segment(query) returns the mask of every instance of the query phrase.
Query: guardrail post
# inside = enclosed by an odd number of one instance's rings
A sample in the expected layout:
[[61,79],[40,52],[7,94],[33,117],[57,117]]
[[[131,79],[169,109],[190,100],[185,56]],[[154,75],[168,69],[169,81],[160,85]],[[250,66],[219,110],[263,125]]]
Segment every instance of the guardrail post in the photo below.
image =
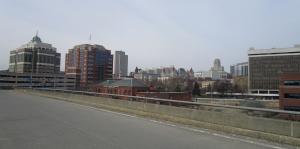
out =
[[291,129],[290,134],[292,138],[294,135],[294,128],[293,121],[291,121],[291,127],[290,125]]

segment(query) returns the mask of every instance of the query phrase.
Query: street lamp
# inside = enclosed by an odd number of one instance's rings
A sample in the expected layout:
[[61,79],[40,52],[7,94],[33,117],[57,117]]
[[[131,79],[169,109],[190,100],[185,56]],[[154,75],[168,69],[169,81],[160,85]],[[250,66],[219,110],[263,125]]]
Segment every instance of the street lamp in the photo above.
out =
[[133,96],[133,78],[131,78],[131,96]]
[[210,82],[210,88],[211,100],[212,98],[212,82]]
[[34,65],[33,67],[34,63],[34,49],[32,49],[31,63],[31,70],[30,81],[31,87],[32,89],[33,85],[32,82],[33,84],[32,79],[33,71]]

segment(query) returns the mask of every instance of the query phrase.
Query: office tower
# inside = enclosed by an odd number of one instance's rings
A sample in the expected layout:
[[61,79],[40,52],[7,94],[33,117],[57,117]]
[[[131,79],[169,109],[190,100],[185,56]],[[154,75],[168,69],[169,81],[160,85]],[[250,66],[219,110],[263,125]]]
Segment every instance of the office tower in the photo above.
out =
[[52,45],[47,43],[43,43],[41,39],[37,35],[33,37],[31,41],[24,45],[14,50],[10,51],[10,53],[9,72],[20,73],[40,73],[55,74],[60,72],[60,53],[57,53],[56,48],[52,47]]
[[77,82],[77,86],[83,87],[87,87],[90,85],[98,83],[104,80],[112,79],[113,55],[112,57],[111,51],[100,45],[81,44],[83,45],[78,45],[71,49],[69,49],[67,55],[66,53],[65,65],[65,69],[66,75],[74,75],[76,78]]
[[279,87],[279,78],[280,74],[285,73],[289,73],[300,72],[300,45],[295,45],[294,47],[288,48],[283,48],[261,49],[256,49],[252,48],[248,51],[249,63],[249,86],[250,92],[260,94],[277,94]]
[[227,79],[227,74],[224,70],[224,68],[225,67],[221,66],[221,63],[220,58],[219,60],[218,58],[214,60],[214,64],[209,71],[209,74],[213,81],[214,80],[218,80]]
[[126,55],[124,51],[115,51],[113,63],[113,72],[114,78],[119,78],[123,76],[127,76],[128,74],[128,55]]

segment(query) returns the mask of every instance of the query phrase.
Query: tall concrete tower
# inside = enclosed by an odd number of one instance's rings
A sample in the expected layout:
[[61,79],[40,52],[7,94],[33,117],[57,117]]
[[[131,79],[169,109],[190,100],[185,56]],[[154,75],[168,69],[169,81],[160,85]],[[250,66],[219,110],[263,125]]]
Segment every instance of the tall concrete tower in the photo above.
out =
[[118,79],[119,78],[123,76],[127,76],[128,74],[128,55],[126,55],[124,51],[115,51],[113,63],[113,74],[114,78]]

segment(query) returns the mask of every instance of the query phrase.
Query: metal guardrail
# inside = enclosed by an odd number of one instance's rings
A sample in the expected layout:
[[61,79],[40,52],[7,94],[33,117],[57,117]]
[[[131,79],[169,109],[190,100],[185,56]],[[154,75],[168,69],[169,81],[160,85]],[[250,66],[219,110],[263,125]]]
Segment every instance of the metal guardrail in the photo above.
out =
[[188,105],[201,106],[219,107],[224,108],[233,109],[246,110],[250,111],[269,112],[283,114],[295,115],[300,116],[300,112],[294,111],[278,110],[274,109],[258,108],[251,107],[237,106],[225,105],[206,103],[201,103],[195,102],[183,101],[167,99],[156,98],[150,97],[132,96],[116,94],[103,93],[91,92],[86,91],[66,90],[60,89],[42,88],[32,88],[35,90],[55,91],[60,92],[71,93],[88,95],[97,96],[97,95],[106,96],[119,97],[123,97],[137,99],[143,99],[147,101],[148,100],[158,102],[163,102]]

